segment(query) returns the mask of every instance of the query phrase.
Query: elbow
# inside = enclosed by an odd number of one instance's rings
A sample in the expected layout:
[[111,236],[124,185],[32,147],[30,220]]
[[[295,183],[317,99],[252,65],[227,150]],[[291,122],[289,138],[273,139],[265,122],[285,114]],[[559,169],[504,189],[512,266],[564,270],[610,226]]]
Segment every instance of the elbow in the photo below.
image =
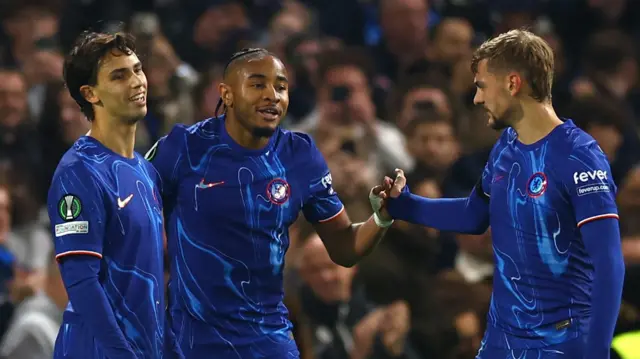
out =
[[331,259],[334,263],[338,265],[346,268],[350,268],[356,265],[358,261],[358,259],[354,258],[347,258],[344,256],[333,254],[330,251],[329,255]]

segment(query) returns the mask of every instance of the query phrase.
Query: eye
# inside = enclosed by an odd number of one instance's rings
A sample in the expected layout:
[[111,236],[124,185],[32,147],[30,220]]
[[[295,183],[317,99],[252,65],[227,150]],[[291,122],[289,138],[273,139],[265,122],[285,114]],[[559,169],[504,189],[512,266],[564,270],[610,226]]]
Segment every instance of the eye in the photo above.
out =
[[256,88],[261,89],[265,88],[265,85],[258,83],[256,84],[254,84],[253,87]]

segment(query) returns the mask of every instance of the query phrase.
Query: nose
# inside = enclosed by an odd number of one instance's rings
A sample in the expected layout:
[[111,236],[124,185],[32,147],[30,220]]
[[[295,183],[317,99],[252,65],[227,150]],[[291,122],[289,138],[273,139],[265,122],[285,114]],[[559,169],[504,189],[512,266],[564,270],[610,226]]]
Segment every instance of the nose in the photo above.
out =
[[134,88],[136,88],[144,86],[146,87],[147,83],[146,74],[145,76],[144,72],[140,72],[139,74],[135,74],[130,78],[132,78],[131,85]]
[[480,105],[484,104],[484,100],[482,95],[479,90],[476,90],[473,101],[474,105]]
[[273,102],[278,103],[280,100],[278,93],[274,86],[270,85],[266,85],[265,88],[263,92],[264,99],[270,102]]

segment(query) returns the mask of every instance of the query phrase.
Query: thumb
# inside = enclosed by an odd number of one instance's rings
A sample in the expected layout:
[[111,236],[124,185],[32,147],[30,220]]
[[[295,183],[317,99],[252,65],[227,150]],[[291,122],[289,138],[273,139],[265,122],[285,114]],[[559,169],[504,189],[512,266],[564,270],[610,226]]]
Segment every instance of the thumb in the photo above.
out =
[[402,191],[406,185],[406,178],[402,169],[396,169],[395,172],[396,172],[396,176],[389,194],[391,198],[395,198],[399,197]]

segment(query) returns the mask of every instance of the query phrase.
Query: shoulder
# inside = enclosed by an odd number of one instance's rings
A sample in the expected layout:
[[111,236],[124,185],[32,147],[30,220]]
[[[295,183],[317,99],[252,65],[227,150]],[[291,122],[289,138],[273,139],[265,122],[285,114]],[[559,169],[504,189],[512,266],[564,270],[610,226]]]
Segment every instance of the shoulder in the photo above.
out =
[[489,160],[495,162],[500,158],[499,153],[511,145],[516,141],[517,137],[516,131],[509,127],[503,130],[497,141],[496,141],[489,154]]
[[314,139],[308,134],[303,132],[284,130],[286,129],[279,129],[277,134],[278,138],[278,147],[285,147],[289,150],[298,155],[305,154],[314,153],[318,151]]

